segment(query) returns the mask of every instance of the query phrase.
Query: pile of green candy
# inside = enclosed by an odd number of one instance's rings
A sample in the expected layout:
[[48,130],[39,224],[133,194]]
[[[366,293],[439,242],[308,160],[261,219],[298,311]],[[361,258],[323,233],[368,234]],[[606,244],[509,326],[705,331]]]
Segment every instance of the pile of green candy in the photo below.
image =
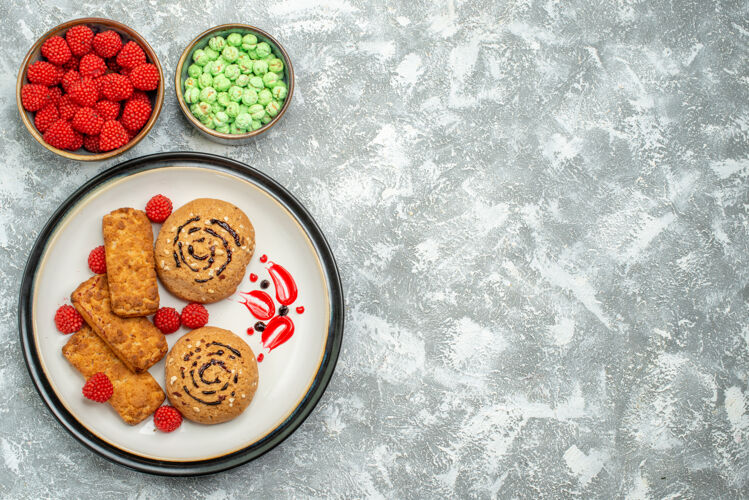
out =
[[270,44],[259,41],[254,34],[231,33],[225,38],[221,36],[212,37],[205,48],[195,50],[192,57],[194,62],[188,68],[188,77],[183,82],[185,102],[189,105],[192,114],[208,128],[227,134],[241,134],[258,129],[272,120],[280,111],[288,92],[284,77],[284,62],[273,54]]

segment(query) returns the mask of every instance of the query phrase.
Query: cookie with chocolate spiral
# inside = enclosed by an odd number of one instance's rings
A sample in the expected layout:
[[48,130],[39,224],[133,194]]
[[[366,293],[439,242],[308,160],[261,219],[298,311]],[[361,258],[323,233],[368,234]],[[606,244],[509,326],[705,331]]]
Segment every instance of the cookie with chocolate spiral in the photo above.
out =
[[230,331],[214,327],[204,327],[189,332],[179,339],[167,356],[165,373],[166,377],[166,393],[171,404],[180,411],[185,418],[202,424],[215,424],[228,421],[238,416],[248,407],[257,389],[258,379],[257,363],[253,351],[242,339]]
[[189,202],[171,214],[163,224],[156,241],[154,250],[158,276],[166,288],[174,295],[188,301],[204,303],[216,302],[234,293],[242,279],[255,247],[255,236],[254,229],[247,215],[237,207],[222,200],[202,198]]

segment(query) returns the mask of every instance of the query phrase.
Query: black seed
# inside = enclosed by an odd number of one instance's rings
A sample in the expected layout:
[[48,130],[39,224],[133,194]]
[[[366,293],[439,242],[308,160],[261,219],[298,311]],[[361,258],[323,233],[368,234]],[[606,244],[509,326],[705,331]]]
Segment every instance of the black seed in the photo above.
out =
[[284,306],[281,307],[278,312],[279,316],[284,316],[288,314],[288,307],[284,305]]
[[262,332],[265,328],[266,326],[264,322],[260,321],[259,321],[254,325],[254,329],[259,332]]
[[260,284],[260,286],[263,290],[264,289],[268,288],[270,284],[268,280],[262,280]]

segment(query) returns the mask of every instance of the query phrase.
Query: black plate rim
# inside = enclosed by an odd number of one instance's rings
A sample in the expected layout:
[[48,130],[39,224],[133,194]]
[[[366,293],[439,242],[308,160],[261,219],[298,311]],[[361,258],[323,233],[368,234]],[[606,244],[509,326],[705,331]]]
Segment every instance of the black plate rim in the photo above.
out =
[[[104,171],[82,185],[60,205],[41,230],[32,248],[23,273],[19,297],[18,325],[25,363],[35,387],[52,414],[69,433],[86,447],[110,461],[137,471],[158,475],[173,476],[192,476],[210,474],[233,468],[255,459],[273,449],[290,436],[307,418],[321,398],[331,380],[340,352],[344,327],[344,297],[339,271],[330,246],[320,228],[306,208],[284,187],[268,175],[239,161],[209,153],[181,151],[153,154],[131,159]],[[102,440],[90,432],[64,407],[47,380],[36,351],[32,323],[32,299],[33,283],[40,260],[50,236],[67,213],[92,189],[108,181],[139,172],[162,168],[173,162],[202,162],[203,166],[244,178],[260,186],[276,198],[297,220],[307,234],[320,259],[324,274],[329,282],[330,320],[328,327],[328,339],[322,363],[306,395],[284,422],[261,440],[245,448],[222,456],[200,461],[174,462],[146,458],[131,454]]]

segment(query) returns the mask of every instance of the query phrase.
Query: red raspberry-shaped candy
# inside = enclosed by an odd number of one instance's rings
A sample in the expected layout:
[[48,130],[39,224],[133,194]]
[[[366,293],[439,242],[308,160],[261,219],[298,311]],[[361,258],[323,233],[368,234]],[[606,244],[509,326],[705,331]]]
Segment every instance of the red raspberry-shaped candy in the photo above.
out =
[[44,141],[55,148],[61,149],[72,150],[77,141],[74,130],[72,128],[69,122],[61,118],[56,121],[45,130],[43,137]]
[[89,136],[91,135],[85,135],[84,138],[83,147],[87,150],[93,153],[101,153],[100,144],[100,135]]
[[135,90],[132,95],[129,99],[131,101],[142,101],[146,102],[150,104],[152,102],[151,101],[148,95],[144,92],[140,90]]
[[104,77],[102,84],[102,93],[105,98],[112,101],[119,101],[127,99],[133,95],[133,87],[130,81],[126,76],[115,73],[110,73]]
[[40,61],[35,62],[28,67],[27,74],[28,80],[32,83],[40,84],[46,86],[50,86],[57,85],[60,81],[64,73],[64,70],[46,61]]
[[72,305],[62,305],[56,312],[54,319],[56,327],[61,333],[68,334],[76,332],[83,326],[83,318]]
[[151,116],[151,107],[149,103],[141,101],[129,101],[124,105],[121,121],[124,127],[130,131],[136,131],[142,128]]
[[168,307],[161,307],[154,316],[154,324],[163,334],[170,334],[178,330],[180,326],[180,316],[174,308]]
[[100,142],[99,146],[102,151],[108,151],[120,148],[126,144],[129,140],[128,134],[120,123],[115,120],[106,120],[101,128],[100,137]]
[[49,103],[51,97],[49,89],[46,86],[37,84],[26,84],[22,87],[21,96],[22,104],[25,109],[29,111],[38,111]]
[[74,151],[75,151],[83,147],[84,139],[84,135],[78,132],[74,131],[73,140],[69,150]]
[[107,401],[112,397],[114,389],[110,380],[104,372],[97,372],[89,378],[83,387],[82,392],[86,398],[96,402],[103,403]]
[[158,86],[160,78],[158,69],[154,64],[146,63],[147,64],[142,64],[133,68],[129,75],[128,75],[134,87],[141,90],[148,91],[155,90]]
[[122,43],[120,35],[117,32],[110,30],[98,33],[93,40],[93,49],[101,58],[112,58],[119,52],[122,47]]
[[94,36],[93,32],[87,25],[78,25],[69,29],[66,34],[65,38],[72,54],[79,57],[89,53],[92,47],[92,43]]
[[87,107],[82,107],[77,111],[72,120],[71,125],[77,131],[89,135],[98,135],[100,132],[104,121],[96,112],[93,108]]
[[201,328],[207,324],[209,315],[207,311],[203,305],[198,303],[191,303],[184,307],[181,316],[181,321],[184,326],[191,329]]
[[73,56],[61,67],[66,71],[73,70],[77,71],[79,66],[80,58],[78,57]]
[[43,133],[56,121],[60,118],[58,109],[55,105],[50,103],[36,113],[34,120],[36,128]]
[[78,70],[82,77],[95,78],[104,75],[107,70],[106,62],[100,57],[92,53],[90,53],[85,55],[81,58]]
[[59,106],[60,117],[66,120],[72,120],[75,114],[80,108],[80,106],[74,102],[69,94],[61,97],[60,101]]
[[96,112],[105,120],[116,120],[119,115],[120,109],[120,104],[121,103],[104,99],[96,103],[95,108]]
[[131,69],[141,64],[146,63],[146,55],[142,48],[136,43],[132,41],[128,41],[117,55],[116,62],[123,68]]
[[66,93],[70,92],[72,85],[80,81],[81,77],[80,73],[76,70],[69,70],[65,72],[61,80],[61,84]]
[[84,77],[80,81],[73,84],[70,88],[69,94],[74,102],[85,107],[93,107],[98,100],[99,93],[96,85],[91,78]]
[[157,428],[163,432],[171,432],[180,427],[183,418],[180,412],[175,408],[171,406],[160,406],[154,414],[154,423]]
[[41,53],[50,63],[57,65],[64,65],[72,56],[69,46],[63,38],[59,36],[55,36],[46,40],[41,47]]
[[147,203],[145,209],[146,214],[151,221],[157,223],[163,223],[171,214],[173,206],[170,199],[160,194],[158,194],[150,199]]
[[102,245],[93,249],[90,253],[88,257],[88,265],[91,271],[96,274],[105,274],[106,272],[105,247]]
[[59,86],[54,86],[49,89],[50,91],[50,102],[55,105],[59,105],[60,100],[62,96],[62,91]]

